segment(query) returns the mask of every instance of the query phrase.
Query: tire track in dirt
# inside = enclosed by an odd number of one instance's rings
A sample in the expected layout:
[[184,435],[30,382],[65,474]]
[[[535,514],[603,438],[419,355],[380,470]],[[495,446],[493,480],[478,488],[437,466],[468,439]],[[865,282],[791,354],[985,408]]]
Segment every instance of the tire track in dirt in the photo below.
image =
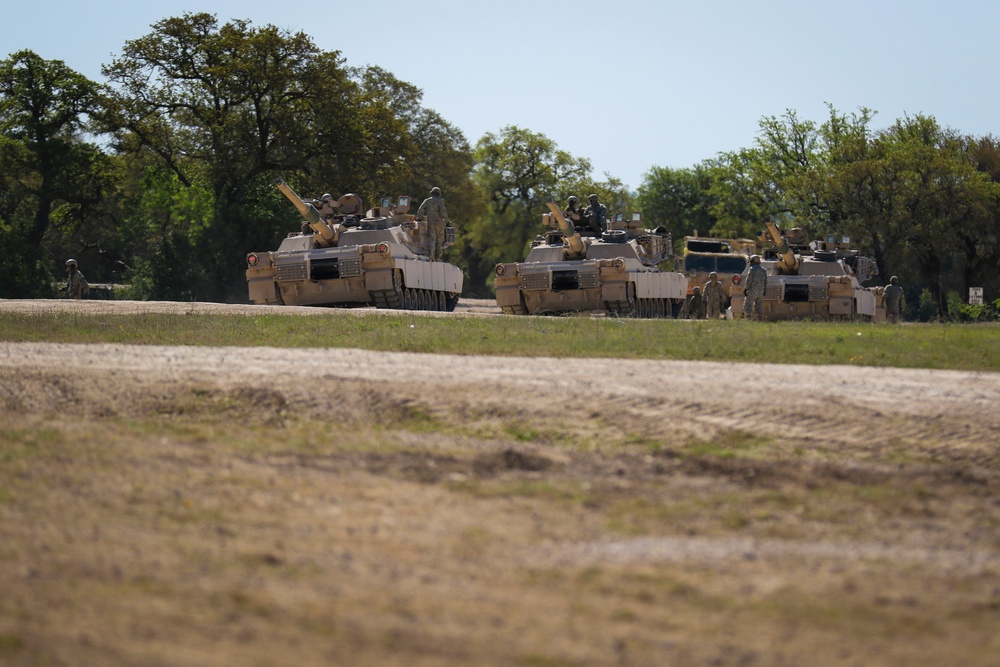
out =
[[133,391],[155,392],[157,387],[199,382],[226,388],[263,387],[293,396],[343,381],[369,382],[391,392],[395,386],[409,386],[432,408],[451,412],[456,394],[469,404],[484,403],[516,415],[528,399],[534,406],[560,406],[572,397],[607,415],[624,414],[694,435],[708,436],[721,430],[740,430],[803,443],[892,445],[901,442],[932,448],[944,445],[991,451],[1000,436],[1000,374],[840,366],[824,366],[820,374],[811,366],[605,359],[518,358],[375,352],[353,349],[311,349],[54,344],[0,342],[0,390],[8,400],[28,404],[33,391],[38,393],[38,403],[74,400],[54,377],[84,374],[95,378],[88,388],[95,401]]

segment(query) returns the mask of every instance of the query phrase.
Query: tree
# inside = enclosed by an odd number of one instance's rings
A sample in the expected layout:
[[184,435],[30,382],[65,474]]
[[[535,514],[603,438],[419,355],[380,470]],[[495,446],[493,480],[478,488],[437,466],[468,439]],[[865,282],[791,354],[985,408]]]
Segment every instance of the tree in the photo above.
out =
[[0,244],[4,249],[6,269],[0,292],[7,297],[48,296],[53,275],[62,276],[62,267],[51,254],[54,246],[67,246],[65,239],[95,217],[109,182],[106,156],[94,145],[83,140],[80,133],[87,128],[88,117],[99,105],[99,86],[68,67],[61,61],[48,61],[25,49],[0,62],[0,210]]
[[[274,243],[279,225],[273,217],[261,219],[247,214],[260,212],[254,198],[272,184],[275,173],[307,173],[317,182],[349,182],[366,169],[355,147],[364,145],[361,123],[352,103],[358,87],[350,79],[338,53],[320,53],[304,33],[290,33],[269,25],[258,29],[240,19],[221,26],[212,15],[201,13],[161,20],[150,34],[127,43],[122,55],[103,71],[116,87],[104,122],[116,132],[118,149],[145,164],[153,156],[168,168],[182,187],[204,189],[211,193],[214,208],[204,219],[186,221],[188,260],[208,268],[208,276],[189,286],[191,298],[217,300],[244,298],[243,257],[247,249]],[[168,267],[152,266],[157,276]]]
[[689,169],[674,169],[667,167],[653,167],[644,176],[644,180],[638,191],[637,204],[650,224],[660,225],[670,230],[673,240],[677,241],[696,232],[707,236],[716,226],[716,220],[710,209],[718,203],[718,198],[711,193],[714,170],[707,162]]
[[480,215],[470,220],[467,229],[459,238],[458,250],[469,274],[469,295],[486,296],[493,269],[497,262],[519,260],[525,256],[530,240],[543,231],[540,222],[548,200],[565,202],[569,195],[593,191],[597,185],[587,179],[591,168],[589,160],[574,157],[543,135],[515,126],[506,126],[499,134],[487,133],[477,143],[472,178],[488,208]]

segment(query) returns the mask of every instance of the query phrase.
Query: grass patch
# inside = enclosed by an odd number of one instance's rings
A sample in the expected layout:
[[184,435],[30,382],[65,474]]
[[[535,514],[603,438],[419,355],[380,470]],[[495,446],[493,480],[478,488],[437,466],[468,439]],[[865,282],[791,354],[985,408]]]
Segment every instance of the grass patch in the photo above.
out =
[[109,343],[211,346],[344,347],[383,351],[547,357],[574,356],[782,363],[793,362],[814,365],[837,364],[966,370],[1000,371],[1000,324],[910,324],[899,326],[825,322],[783,322],[761,323],[741,321],[702,322],[605,318],[479,317],[425,317],[408,314],[335,310],[313,316],[283,315],[276,309],[276,315],[142,314],[133,315],[39,314],[6,314],[0,321],[0,340],[75,343]]
[[769,438],[754,434],[741,431],[727,431],[719,434],[711,440],[703,440],[693,439],[678,449],[677,454],[682,458],[716,457],[729,459],[742,458],[771,458],[777,453],[778,445]]

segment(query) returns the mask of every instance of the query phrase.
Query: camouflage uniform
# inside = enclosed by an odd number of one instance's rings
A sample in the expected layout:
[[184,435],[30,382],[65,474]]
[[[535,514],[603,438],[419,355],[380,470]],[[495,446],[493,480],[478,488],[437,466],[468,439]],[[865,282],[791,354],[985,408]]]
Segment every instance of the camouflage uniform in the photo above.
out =
[[578,199],[574,196],[570,196],[568,200],[567,207],[562,211],[563,215],[568,221],[574,225],[574,228],[578,227],[583,219],[582,211],[578,207],[577,203]]
[[889,322],[894,324],[899,322],[905,303],[904,290],[898,283],[898,278],[894,275],[890,280],[890,285],[885,288],[883,296],[883,300],[886,308],[886,315]]
[[744,311],[745,316],[749,319],[760,319],[762,315],[762,302],[764,293],[766,288],[767,276],[766,271],[760,264],[760,257],[755,255],[751,261],[751,266],[747,276],[745,288]]
[[66,291],[68,298],[79,299],[85,298],[89,292],[89,285],[82,273],[78,269],[76,261],[71,259],[66,262],[68,277]]
[[710,279],[706,282],[702,291],[702,296],[707,309],[707,317],[710,319],[719,319],[725,296],[722,284],[718,281],[717,274],[713,272],[710,275]]
[[448,220],[446,208],[439,188],[435,187],[431,189],[430,196],[422,202],[417,211],[417,216],[426,219],[428,228],[428,251],[431,260],[438,261],[442,259],[445,242],[445,227]]
[[701,290],[699,287],[694,287],[692,294],[688,299],[688,315],[690,319],[705,319],[705,305]]
[[589,196],[590,205],[584,211],[584,216],[589,223],[591,230],[598,236],[602,234],[607,228],[607,207],[600,203],[597,195],[593,194]]

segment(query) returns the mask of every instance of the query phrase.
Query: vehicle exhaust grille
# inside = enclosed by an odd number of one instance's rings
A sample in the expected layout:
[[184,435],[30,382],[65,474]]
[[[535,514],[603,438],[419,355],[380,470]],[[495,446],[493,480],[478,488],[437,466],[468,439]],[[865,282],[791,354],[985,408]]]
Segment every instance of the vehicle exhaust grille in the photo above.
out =
[[294,264],[278,264],[276,268],[276,281],[300,281],[306,279],[306,267],[305,263],[296,263]]
[[339,272],[341,278],[346,278],[359,276],[362,274],[360,257],[354,257],[352,258],[341,258],[339,262]]
[[548,273],[537,273],[535,274],[522,275],[522,289],[527,291],[532,290],[547,290],[549,287],[549,277]]

